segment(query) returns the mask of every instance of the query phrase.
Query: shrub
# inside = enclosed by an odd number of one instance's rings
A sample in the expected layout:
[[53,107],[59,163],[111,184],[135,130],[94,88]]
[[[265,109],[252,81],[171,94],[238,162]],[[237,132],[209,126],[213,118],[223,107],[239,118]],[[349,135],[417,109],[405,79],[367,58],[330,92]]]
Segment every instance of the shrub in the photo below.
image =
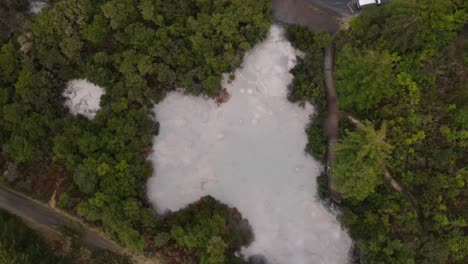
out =
[[241,259],[238,256],[242,247],[247,246],[252,242],[253,236],[251,228],[247,221],[241,217],[237,210],[230,208],[214,199],[210,196],[207,196],[179,211],[172,214],[166,224],[165,230],[168,230],[178,246],[195,253],[199,259],[199,263],[205,264],[212,263],[232,263]]
[[71,199],[68,193],[64,193],[62,194],[61,194],[58,202],[58,206],[61,208],[68,208],[71,204]]

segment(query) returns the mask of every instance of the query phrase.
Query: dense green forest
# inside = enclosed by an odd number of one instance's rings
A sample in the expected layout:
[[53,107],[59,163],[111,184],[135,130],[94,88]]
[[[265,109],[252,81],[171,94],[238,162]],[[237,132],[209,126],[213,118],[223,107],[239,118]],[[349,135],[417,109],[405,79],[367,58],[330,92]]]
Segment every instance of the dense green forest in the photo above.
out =
[[183,248],[192,254],[198,256],[198,262],[194,262],[187,254],[179,256],[183,263],[215,263],[238,264],[245,263],[244,259],[235,252],[240,252],[242,246],[248,246],[253,240],[254,236],[250,226],[247,220],[242,218],[239,212],[234,208],[229,208],[225,205],[220,203],[210,196],[205,196],[198,201],[171,215],[160,228],[160,232],[155,241],[156,246],[164,246],[165,254],[170,256],[178,253],[173,251],[173,245]]
[[[0,141],[1,148],[0,165],[6,176],[1,182],[47,201],[55,191],[59,200],[58,205],[103,228],[106,233],[134,251],[159,251],[163,245],[154,241],[175,240],[182,250],[195,261],[201,258],[203,263],[214,263],[210,256],[231,258],[234,251],[240,248],[224,235],[217,236],[218,229],[209,230],[217,240],[209,243],[218,243],[210,254],[184,241],[181,237],[190,236],[190,229],[180,229],[176,232],[165,232],[159,237],[158,230],[172,218],[161,221],[155,217],[145,197],[145,184],[153,169],[146,159],[151,150],[152,139],[159,131],[151,110],[154,104],[160,101],[168,91],[183,87],[187,93],[215,96],[221,89],[222,73],[229,73],[240,65],[245,52],[266,36],[271,22],[271,3],[266,0],[237,0],[227,1],[205,0],[70,0],[48,1],[49,6],[36,16],[24,13],[25,3],[7,0],[0,10],[7,15],[1,24],[2,34],[0,56]],[[69,114],[64,108],[62,94],[68,80],[83,78],[105,88],[106,93],[101,100],[101,109],[93,120]],[[216,219],[227,223],[231,215],[222,213]]]
[[[343,195],[341,220],[356,243],[355,258],[361,263],[468,263],[468,188],[468,150],[468,84],[467,79],[468,53],[467,2],[455,0],[395,0],[380,7],[372,6],[365,8],[360,15],[351,21],[350,29],[341,31],[333,38],[336,48],[336,64],[335,75],[339,98],[340,114],[340,141],[336,149],[338,162],[332,168],[337,190]],[[315,52],[314,34],[301,33],[306,29],[290,26],[290,38],[298,48],[306,51],[305,59],[292,72],[296,76],[290,91],[294,101],[306,100],[314,103],[324,100],[322,92],[308,93],[313,90],[304,87],[318,87],[314,81],[314,71],[320,68],[306,61]],[[315,122],[321,123],[319,103],[319,113],[308,130],[309,140],[308,152],[319,159],[323,159],[325,137],[321,128]],[[322,188],[321,193],[326,192],[326,188]]]

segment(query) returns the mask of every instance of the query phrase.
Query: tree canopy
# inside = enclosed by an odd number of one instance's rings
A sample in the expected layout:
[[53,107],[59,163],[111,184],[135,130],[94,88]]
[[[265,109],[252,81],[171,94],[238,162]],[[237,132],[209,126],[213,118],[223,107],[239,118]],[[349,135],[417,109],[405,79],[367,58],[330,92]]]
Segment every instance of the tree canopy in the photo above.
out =
[[[450,0],[396,0],[378,6],[369,6],[358,16],[351,21],[350,29],[338,33],[334,40],[337,48],[336,75],[340,109],[344,116],[351,115],[371,122],[356,126],[345,120],[341,120],[340,142],[337,148],[337,163],[332,168],[337,188],[344,196],[342,221],[357,244],[361,262],[366,263],[465,263],[468,259],[468,241],[465,234],[468,216],[465,202],[468,196],[466,189],[467,139],[464,104],[468,95],[466,87],[466,58],[467,32],[463,29],[468,19],[466,1]],[[382,175],[389,172],[407,193],[395,192],[389,184],[382,184]],[[415,204],[408,203],[409,195]],[[383,161],[386,166],[384,170],[380,167]],[[373,126],[382,128],[374,131]]]
[[195,252],[199,259],[198,263],[206,264],[223,263],[243,263],[243,261],[239,256],[241,248],[247,246],[252,242],[253,238],[252,230],[246,219],[242,219],[241,215],[234,208],[228,208],[210,196],[205,196],[197,202],[188,206],[184,209],[171,215],[165,225],[167,226],[163,229],[168,229],[171,239],[175,240],[178,244],[187,249]]
[[[351,20],[349,29],[338,32],[333,39],[336,49],[335,75],[340,109],[340,139],[336,149],[337,161],[331,168],[334,187],[345,197],[339,206],[342,212],[340,219],[356,243],[354,254],[356,263],[467,263],[468,242],[466,235],[468,212],[465,208],[468,195],[466,187],[468,155],[466,147],[467,137],[466,101],[468,97],[466,70],[468,64],[467,1],[451,0],[391,0],[379,6],[367,6]],[[292,72],[294,79],[290,87],[290,99],[299,102],[313,101],[318,107],[318,111],[307,131],[309,141],[306,150],[317,158],[325,157],[327,142],[323,135],[323,125],[326,109],[321,107],[323,99],[317,96],[315,82],[323,74],[314,67],[322,61],[321,55],[313,58],[308,55],[317,53],[317,36],[303,28],[295,26],[288,29],[288,36],[295,46],[307,52],[303,60],[313,60],[304,64],[301,59]],[[318,177],[319,195],[325,198],[328,191],[326,177]],[[349,115],[367,121],[356,125],[348,119]],[[397,193],[394,182],[398,184]]]
[[375,191],[376,186],[382,183],[382,165],[391,156],[392,146],[385,142],[386,138],[386,130],[385,126],[376,131],[371,123],[367,122],[363,123],[358,123],[356,131],[349,131],[340,141],[336,148],[337,162],[332,168],[332,172],[334,179],[335,188],[345,197],[353,198],[359,200],[363,200],[371,193]]
[[[63,179],[62,204],[88,221],[102,226],[107,233],[130,249],[140,251],[147,249],[155,236],[158,222],[148,205],[145,195],[145,182],[152,173],[152,169],[146,158],[150,151],[153,138],[158,132],[158,125],[151,110],[154,104],[162,100],[167,92],[182,87],[188,93],[215,96],[221,89],[222,74],[231,72],[240,65],[245,52],[266,36],[271,22],[271,3],[266,0],[238,0],[226,1],[204,0],[59,0],[47,2],[51,5],[37,15],[23,14],[25,19],[20,24],[16,15],[3,18],[0,26],[20,25],[0,42],[0,129],[1,157],[24,173],[30,168],[59,167],[59,176],[26,174],[10,184],[32,193],[38,182],[55,186],[55,176]],[[93,120],[67,113],[64,107],[62,93],[68,81],[81,78],[103,87],[106,91],[101,100],[101,108]],[[12,0],[7,5],[16,5]]]
[[397,74],[396,69],[399,58],[396,54],[391,54],[387,51],[375,51],[368,49],[361,51],[349,45],[345,45],[337,57],[336,85],[340,99],[340,107],[345,110],[353,110],[362,111],[373,110],[385,99],[390,100],[394,96],[400,93],[401,88],[398,83],[396,78]]

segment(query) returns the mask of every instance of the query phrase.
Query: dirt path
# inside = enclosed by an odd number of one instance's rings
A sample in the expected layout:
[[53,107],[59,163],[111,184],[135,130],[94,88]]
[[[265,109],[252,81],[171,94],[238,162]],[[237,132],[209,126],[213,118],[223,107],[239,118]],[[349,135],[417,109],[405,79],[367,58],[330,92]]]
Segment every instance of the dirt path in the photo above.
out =
[[328,187],[331,197],[335,202],[340,203],[342,199],[341,195],[335,191],[333,177],[330,169],[332,165],[336,162],[336,154],[335,149],[338,142],[339,132],[339,115],[338,98],[336,90],[334,83],[334,47],[332,43],[330,46],[325,49],[324,58],[324,76],[327,93],[328,115],[325,125],[325,130],[327,135],[328,141],[327,173],[328,177]]
[[459,77],[462,84],[465,83],[468,74],[465,68],[465,64],[467,64],[468,62],[465,62],[465,57],[464,53],[465,49],[464,48],[466,36],[468,36],[468,26],[465,26],[464,31],[464,33],[460,34],[457,39],[456,43],[456,47],[457,67],[457,73]]
[[[316,32],[325,30],[332,34],[341,28],[343,19],[346,15],[343,10],[347,7],[348,1],[342,0],[272,0],[273,10],[273,16],[280,21],[287,23],[298,24],[307,26],[310,30]],[[335,202],[340,203],[342,199],[341,195],[334,190],[333,178],[330,169],[336,160],[335,147],[338,141],[339,121],[339,117],[338,98],[334,83],[333,70],[334,72],[334,46],[332,45],[325,49],[324,60],[324,75],[327,92],[328,110],[328,115],[325,126],[328,139],[328,144],[327,173],[329,180],[329,189],[331,197]]]

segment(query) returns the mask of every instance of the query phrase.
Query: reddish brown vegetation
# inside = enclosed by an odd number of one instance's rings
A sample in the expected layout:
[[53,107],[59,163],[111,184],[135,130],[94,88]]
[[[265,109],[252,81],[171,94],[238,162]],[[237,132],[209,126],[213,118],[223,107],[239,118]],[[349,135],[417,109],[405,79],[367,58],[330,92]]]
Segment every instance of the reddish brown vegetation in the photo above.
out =
[[218,106],[228,101],[230,101],[229,100],[231,96],[227,90],[228,89],[224,88],[216,95],[215,100],[218,105]]

